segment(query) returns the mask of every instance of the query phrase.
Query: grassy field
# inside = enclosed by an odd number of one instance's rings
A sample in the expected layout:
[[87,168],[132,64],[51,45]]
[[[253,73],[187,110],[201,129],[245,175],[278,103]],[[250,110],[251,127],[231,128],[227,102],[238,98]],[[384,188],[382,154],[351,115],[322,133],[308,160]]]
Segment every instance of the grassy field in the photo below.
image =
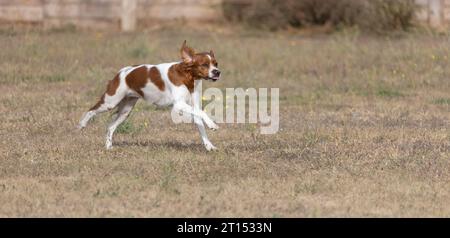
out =
[[[0,29],[0,202],[1,217],[257,217],[412,217],[450,217],[450,45],[448,36],[410,35],[395,38],[373,37],[360,37],[350,34],[308,37],[285,33],[279,34],[160,30],[130,34],[99,32],[76,32],[71,29],[39,31],[33,30],[16,30],[6,27]],[[83,113],[96,102],[106,84],[122,66],[141,63],[171,62],[178,59],[178,49],[184,39],[200,50],[214,49],[223,73],[222,79],[214,84],[207,82],[204,86],[221,88],[280,87],[280,131],[274,135],[260,135],[255,124],[220,124],[219,132],[208,131],[210,139],[221,150],[208,154],[202,146],[195,125],[172,124],[169,109],[159,109],[140,101],[128,121],[120,127],[115,137],[115,148],[109,152],[104,149],[104,139],[109,113],[96,118],[83,132],[77,131],[75,127]]]

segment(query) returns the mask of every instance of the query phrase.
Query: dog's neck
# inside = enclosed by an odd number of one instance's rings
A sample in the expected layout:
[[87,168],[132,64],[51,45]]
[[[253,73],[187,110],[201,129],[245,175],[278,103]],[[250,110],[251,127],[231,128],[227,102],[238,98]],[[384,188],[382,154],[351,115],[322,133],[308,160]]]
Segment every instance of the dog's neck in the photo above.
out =
[[194,84],[195,80],[200,80],[201,78],[196,77],[194,71],[193,73],[192,63],[181,62],[176,64],[175,64],[169,68],[169,70],[168,75],[171,82],[177,86],[179,86],[183,84],[187,87],[190,92],[193,92],[194,88]]

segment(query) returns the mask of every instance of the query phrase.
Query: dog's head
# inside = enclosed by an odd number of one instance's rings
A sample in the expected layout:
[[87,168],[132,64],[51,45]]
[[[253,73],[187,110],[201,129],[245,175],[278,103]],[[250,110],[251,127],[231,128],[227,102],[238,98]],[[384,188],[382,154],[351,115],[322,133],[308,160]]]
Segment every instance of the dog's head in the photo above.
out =
[[216,81],[220,78],[221,71],[218,68],[218,63],[212,50],[210,52],[196,53],[191,47],[187,46],[186,42],[185,40],[181,48],[181,58],[185,64],[189,67],[193,77],[197,79],[202,79]]

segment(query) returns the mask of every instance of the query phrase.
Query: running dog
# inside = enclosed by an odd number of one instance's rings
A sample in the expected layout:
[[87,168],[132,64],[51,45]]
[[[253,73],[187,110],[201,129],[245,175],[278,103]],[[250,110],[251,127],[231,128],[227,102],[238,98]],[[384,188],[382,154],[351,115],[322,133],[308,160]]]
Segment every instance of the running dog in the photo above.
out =
[[109,124],[106,137],[106,149],[112,149],[113,134],[117,127],[126,120],[137,101],[141,98],[150,103],[160,106],[173,106],[173,110],[177,113],[183,112],[192,115],[200,133],[203,144],[208,151],[217,149],[210,141],[207,136],[204,124],[210,129],[217,130],[218,126],[208,116],[200,107],[201,98],[197,89],[201,80],[206,80],[217,81],[220,77],[221,72],[218,68],[218,64],[213,51],[207,52],[197,53],[190,47],[186,45],[185,40],[180,50],[181,56],[181,61],[177,62],[157,64],[158,65],[145,64],[125,67],[121,69],[113,79],[108,82],[106,90],[102,95],[97,103],[85,113],[78,125],[79,130],[86,127],[87,123],[97,114],[117,108],[117,112],[114,114],[112,122]]

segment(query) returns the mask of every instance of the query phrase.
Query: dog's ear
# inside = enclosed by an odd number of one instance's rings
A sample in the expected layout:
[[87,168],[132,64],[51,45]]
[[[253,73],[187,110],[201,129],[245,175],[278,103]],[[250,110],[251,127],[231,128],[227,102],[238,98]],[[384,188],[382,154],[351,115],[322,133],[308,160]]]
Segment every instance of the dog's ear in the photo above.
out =
[[189,63],[193,61],[193,58],[195,54],[195,52],[191,47],[187,46],[186,41],[185,39],[181,48],[181,58],[185,63]]
[[215,57],[213,50],[210,50],[210,55],[212,58],[216,58]]

